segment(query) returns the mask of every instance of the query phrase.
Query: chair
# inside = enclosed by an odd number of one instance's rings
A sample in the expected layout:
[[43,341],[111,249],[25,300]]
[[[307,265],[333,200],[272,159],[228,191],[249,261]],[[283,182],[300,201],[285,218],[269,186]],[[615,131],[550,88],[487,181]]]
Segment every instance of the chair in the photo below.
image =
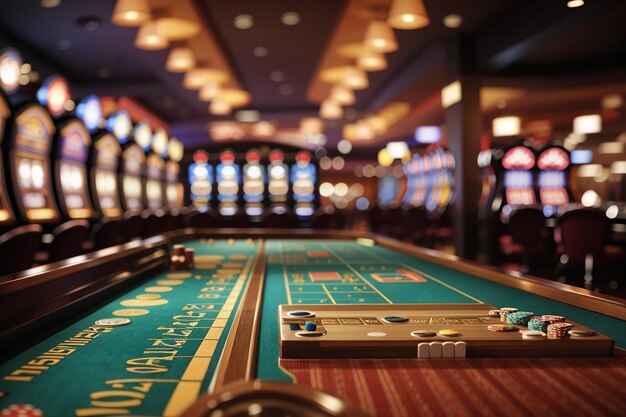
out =
[[311,227],[314,229],[330,229],[334,227],[334,215],[335,214],[323,211],[316,214],[311,223]]
[[288,210],[283,213],[278,213],[270,211],[265,213],[261,223],[262,227],[267,228],[292,228],[296,227],[296,219],[291,211]]
[[125,241],[130,241],[141,237],[142,227],[143,223],[143,219],[140,215],[128,213],[125,213],[122,223],[122,232],[125,238]]
[[218,219],[216,215],[213,211],[202,212],[196,211],[191,211],[187,216],[187,222],[189,227],[196,228],[213,228],[218,226]]
[[123,224],[122,220],[103,218],[93,226],[93,232],[94,250],[99,250],[108,247],[124,243],[126,241],[121,229]]
[[504,218],[505,227],[508,235],[500,239],[500,241],[503,253],[511,257],[521,257],[521,270],[526,273],[530,271],[531,264],[531,260],[542,257],[548,252],[546,242],[546,235],[547,233],[545,225],[546,219],[541,209],[533,206],[515,208],[508,216]]
[[561,250],[567,260],[566,265],[584,268],[584,285],[588,288],[592,287],[594,271],[617,264],[626,256],[622,248],[608,244],[611,230],[611,223],[603,210],[594,208],[576,208],[564,212],[558,219],[561,237]]
[[82,249],[84,242],[88,240],[89,234],[89,222],[86,220],[70,220],[55,228],[52,233],[53,239],[50,245],[48,258],[48,262],[53,262],[82,254]]
[[18,227],[7,232],[0,236],[0,271],[0,276],[11,274],[30,268],[32,265],[37,251],[39,247],[43,230],[41,226],[36,224]]

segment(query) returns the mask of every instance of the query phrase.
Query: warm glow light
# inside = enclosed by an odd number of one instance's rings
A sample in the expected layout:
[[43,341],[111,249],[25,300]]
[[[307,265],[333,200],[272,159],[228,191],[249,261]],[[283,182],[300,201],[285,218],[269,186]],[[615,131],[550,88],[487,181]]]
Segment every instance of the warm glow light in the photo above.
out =
[[598,148],[598,152],[601,154],[618,154],[623,152],[624,150],[624,143],[622,142],[605,142],[600,144]]
[[442,134],[441,133],[441,128],[438,126],[420,126],[416,128],[414,137],[417,143],[426,144],[438,143],[441,139]]
[[356,137],[356,139],[363,140],[369,140],[373,138],[374,137],[374,133],[372,129],[369,125],[365,120],[361,120],[356,123],[355,133]]
[[170,17],[163,17],[156,20],[158,34],[164,37],[170,41],[179,41],[189,39],[195,36],[199,33],[200,28],[198,24],[192,20]]
[[418,29],[427,26],[429,23],[429,19],[424,5],[422,0],[394,0],[389,13],[387,21],[390,26],[396,29]]
[[442,89],[441,94],[441,99],[443,108],[447,108],[461,101],[462,98],[461,85],[460,81],[457,80],[449,84]]
[[626,161],[615,161],[617,162],[613,162],[610,166],[610,173],[613,174],[626,174]]
[[343,105],[350,105],[354,104],[356,100],[354,92],[349,88],[343,85],[336,85],[332,87],[329,97],[330,99],[339,103]]
[[209,107],[209,112],[214,115],[227,115],[231,113],[232,107],[230,103],[220,97],[216,97],[211,103]]
[[186,47],[178,47],[171,50],[168,56],[166,63],[166,68],[168,71],[177,73],[189,71],[195,67],[195,57],[193,52],[190,48]]
[[364,43],[365,47],[375,51],[385,53],[392,52],[398,49],[398,45],[393,31],[389,25],[383,21],[373,21],[369,23],[366,33]]
[[347,154],[351,152],[352,150],[352,145],[350,141],[345,139],[343,139],[338,142],[337,146],[337,150],[341,153],[343,154]]
[[[380,165],[384,167],[389,166],[393,163],[393,159],[389,154],[387,150],[387,148],[384,148],[379,151],[377,155],[377,159]],[[364,172],[365,174],[365,169]]]
[[130,26],[128,27],[140,26],[151,18],[151,11],[148,0],[118,0],[114,9],[111,21],[115,24],[121,26]]
[[222,89],[219,95],[220,98],[228,103],[232,107],[241,107],[245,106],[250,103],[251,99],[250,94],[244,90],[236,89]]
[[267,121],[259,121],[252,126],[251,131],[252,135],[256,137],[266,138],[275,135],[277,130],[275,126],[271,123]]
[[452,29],[460,27],[463,21],[461,16],[457,14],[450,14],[445,16],[443,20],[444,26],[445,26]]
[[492,133],[494,137],[508,136],[512,136],[520,134],[521,124],[520,117],[512,116],[507,116],[505,117],[500,117],[493,119],[492,124]]
[[151,21],[142,25],[138,31],[134,43],[137,48],[147,50],[159,50],[168,47],[169,41],[165,37],[158,33],[158,27],[157,22]]
[[586,134],[597,133],[601,132],[602,128],[602,120],[600,115],[595,114],[593,115],[585,115],[574,118],[573,127],[573,132],[577,134]]
[[587,164],[579,167],[578,173],[578,177],[585,178],[594,178],[603,175],[603,166],[600,164]]
[[386,148],[389,156],[393,159],[403,159],[406,155],[406,154],[410,152],[407,143],[402,141],[395,141],[387,143]]
[[586,207],[590,207],[594,206],[599,205],[601,201],[600,197],[595,191],[591,190],[586,190],[583,194],[581,198],[581,203]]
[[305,133],[315,134],[322,133],[324,128],[324,125],[322,120],[318,118],[312,117],[309,117],[300,119],[300,130]]
[[388,125],[387,121],[383,116],[374,115],[364,119],[365,123],[372,129],[373,133],[378,134],[383,134],[387,131]]
[[201,101],[208,102],[212,100],[219,95],[221,91],[221,87],[218,83],[212,82],[208,82],[202,86],[199,91],[198,98]]
[[357,66],[361,69],[365,71],[376,71],[385,70],[388,66],[385,56],[381,53],[364,49],[363,51],[357,60]]
[[342,84],[347,87],[351,89],[356,90],[365,89],[369,87],[369,82],[366,73],[362,70],[353,66],[350,66],[345,68],[344,76],[342,80]]
[[186,72],[183,81],[183,87],[189,89],[199,89],[211,82],[219,84],[222,84],[228,81],[228,75],[223,71],[217,69],[204,67],[202,68],[197,68]]
[[327,99],[323,101],[320,107],[320,116],[325,119],[340,119],[343,115],[343,110],[339,103],[335,101]]
[[567,3],[567,7],[570,8],[576,8],[584,5],[584,0],[569,0]]
[[602,98],[601,105],[603,109],[618,109],[622,107],[623,105],[623,99],[621,95],[619,94],[609,94],[607,95],[606,95]]
[[12,93],[19,87],[22,67],[22,58],[18,51],[11,48],[6,48],[0,56],[0,85],[5,92]]

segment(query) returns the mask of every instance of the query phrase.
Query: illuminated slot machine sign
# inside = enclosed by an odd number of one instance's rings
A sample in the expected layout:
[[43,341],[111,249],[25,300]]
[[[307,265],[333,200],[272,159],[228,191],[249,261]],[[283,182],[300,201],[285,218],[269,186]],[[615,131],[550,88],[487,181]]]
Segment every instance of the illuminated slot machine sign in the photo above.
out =
[[91,143],[91,137],[85,125],[79,119],[72,119],[59,127],[55,157],[54,172],[59,205],[64,216],[71,219],[88,219],[93,217],[94,212],[89,199],[86,163]]
[[391,171],[388,171],[386,174],[378,179],[378,204],[381,206],[386,207],[395,202],[400,188],[400,183],[399,179],[395,177]]
[[[10,107],[4,93],[10,94],[16,91],[19,87],[19,79],[21,74],[22,59],[20,53],[11,48],[5,48],[0,55],[0,86],[3,92],[0,92],[0,146],[2,143],[7,121],[11,115]],[[5,174],[2,157],[0,155],[0,226],[15,223],[15,214],[11,205],[6,184]]]
[[121,200],[123,209],[132,213],[139,213],[143,208],[143,190],[141,177],[145,161],[145,154],[142,148],[138,145],[129,141],[130,136],[133,129],[132,123],[129,115],[125,110],[121,110],[109,117],[107,124],[107,130],[112,133],[123,147],[120,166]]
[[209,163],[209,155],[206,151],[198,150],[193,155],[193,162],[190,164],[188,172],[190,189],[190,197],[192,206],[200,211],[206,211],[210,206],[211,197],[214,180],[214,175],[213,168]]
[[268,187],[269,198],[272,204],[283,204],[287,201],[289,189],[289,169],[285,162],[285,155],[280,149],[274,149],[269,153],[268,178]]
[[415,171],[414,178],[414,182],[415,182],[413,194],[410,201],[410,205],[415,207],[419,207],[424,206],[426,191],[426,175],[425,177],[423,162],[422,157],[418,154],[414,154],[411,162]]
[[245,154],[246,163],[243,167],[243,190],[245,203],[245,211],[250,216],[259,216],[263,214],[263,203],[265,191],[265,185],[267,180],[265,168],[261,163],[261,155],[259,151],[255,149],[251,149]]
[[105,133],[95,141],[93,148],[93,164],[91,168],[91,176],[92,184],[91,188],[94,202],[98,211],[104,216],[110,218],[115,218],[120,217],[123,213],[119,196],[118,179],[117,175],[119,160],[122,150],[118,140],[112,133]]
[[294,205],[294,211],[297,216],[302,217],[307,217],[314,214],[315,189],[315,185],[317,181],[317,174],[315,165],[312,162],[312,154],[306,151],[299,151],[295,157],[296,162],[292,165],[291,170],[290,179],[292,186]]
[[216,172],[217,187],[219,206],[218,211],[225,216],[229,216],[235,214],[237,210],[238,195],[241,178],[240,166],[235,163],[235,153],[231,150],[224,150],[219,157],[221,162],[217,165]]
[[443,162],[441,159],[439,154],[432,152],[425,156],[429,162],[430,169],[427,176],[427,182],[429,183],[427,197],[426,196],[425,206],[428,212],[436,212],[440,207],[440,199],[443,187],[441,172],[443,166]]
[[416,171],[413,157],[409,162],[403,163],[403,172],[406,178],[406,188],[405,193],[402,200],[403,205],[410,206],[412,197],[415,192],[416,182]]
[[165,175],[166,177],[165,192],[167,204],[170,210],[182,209],[184,197],[183,190],[183,186],[179,179],[180,171],[180,162],[183,156],[183,144],[175,138],[171,138],[169,141],[167,150],[168,156],[168,160],[165,164]]
[[559,146],[552,145],[541,150],[537,159],[537,167],[539,171],[537,183],[540,201],[543,206],[544,214],[551,216],[559,206],[570,203],[571,201],[568,183],[568,171],[570,167],[570,159],[569,152],[565,149]]
[[481,171],[481,192],[479,202],[479,207],[484,208],[488,207],[493,198],[496,184],[496,178],[491,161],[492,155],[492,150],[488,149],[480,152],[477,158],[477,164]]
[[530,148],[520,145],[507,150],[502,157],[501,164],[504,171],[503,186],[505,191],[504,196],[506,200],[506,204],[515,206],[532,205],[536,203],[534,188],[533,171],[536,161],[534,152]]
[[163,208],[165,203],[163,182],[165,178],[164,177],[165,164],[162,155],[167,153],[168,136],[164,129],[159,128],[154,133],[151,144],[152,150],[148,155],[146,159],[146,171],[145,192],[147,207],[154,210]]

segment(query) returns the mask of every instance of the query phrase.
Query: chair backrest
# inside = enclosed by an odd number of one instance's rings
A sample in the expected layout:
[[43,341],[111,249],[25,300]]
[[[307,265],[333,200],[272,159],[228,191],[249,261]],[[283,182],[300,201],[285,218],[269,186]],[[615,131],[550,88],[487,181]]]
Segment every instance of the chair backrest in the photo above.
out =
[[188,214],[187,218],[187,222],[189,227],[196,228],[213,228],[218,226],[218,222],[216,216],[211,212],[203,212],[195,211]]
[[86,220],[70,220],[55,228],[53,232],[53,239],[51,243],[49,251],[48,262],[53,262],[82,254],[82,249],[84,242],[88,239],[89,233],[89,222]]
[[561,240],[564,253],[568,256],[570,261],[579,264],[584,264],[585,255],[593,255],[595,259],[599,259],[609,238],[611,225],[610,221],[606,216],[603,210],[592,208],[578,208],[563,213],[559,219],[559,226],[561,230]]
[[329,229],[333,227],[334,220],[334,216],[332,213],[322,212],[316,215],[312,221],[311,227],[315,229]]
[[129,241],[141,237],[142,228],[143,220],[144,220],[141,216],[136,214],[133,215],[129,213],[124,215],[124,219],[122,225],[122,232],[124,236],[126,241]]
[[228,218],[223,222],[224,226],[228,227],[239,228],[244,228],[251,227],[252,224],[250,218],[247,214],[243,209],[238,209],[237,212]]
[[20,226],[0,236],[0,276],[11,274],[30,268],[32,265],[37,251],[39,247],[43,230],[41,226],[33,224],[33,225]]
[[122,221],[115,219],[111,219],[103,218],[94,225],[94,250],[99,250],[108,247],[124,243],[125,241],[125,237],[122,232]]
[[283,213],[270,212],[265,215],[264,216],[261,223],[262,227],[269,228],[292,228],[296,226],[296,220],[291,212],[288,211]]
[[545,222],[546,220],[542,210],[536,207],[520,207],[512,212],[509,216],[506,228],[511,237],[514,242],[522,244],[535,244],[540,242],[544,238]]

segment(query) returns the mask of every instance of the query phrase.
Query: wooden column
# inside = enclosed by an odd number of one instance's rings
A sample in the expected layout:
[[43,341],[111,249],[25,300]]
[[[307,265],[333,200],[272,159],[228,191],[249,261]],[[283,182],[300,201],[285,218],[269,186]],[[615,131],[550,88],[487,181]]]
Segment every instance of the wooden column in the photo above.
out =
[[480,139],[482,130],[480,100],[480,79],[473,74],[474,67],[473,59],[474,53],[471,39],[457,38],[448,44],[448,82],[460,81],[461,87],[461,100],[445,109],[445,118],[448,135],[448,146],[456,159],[455,180],[455,199],[452,209],[454,240],[456,255],[468,259],[476,259],[478,250],[478,202],[481,184],[480,173],[477,163],[477,157],[480,150]]

